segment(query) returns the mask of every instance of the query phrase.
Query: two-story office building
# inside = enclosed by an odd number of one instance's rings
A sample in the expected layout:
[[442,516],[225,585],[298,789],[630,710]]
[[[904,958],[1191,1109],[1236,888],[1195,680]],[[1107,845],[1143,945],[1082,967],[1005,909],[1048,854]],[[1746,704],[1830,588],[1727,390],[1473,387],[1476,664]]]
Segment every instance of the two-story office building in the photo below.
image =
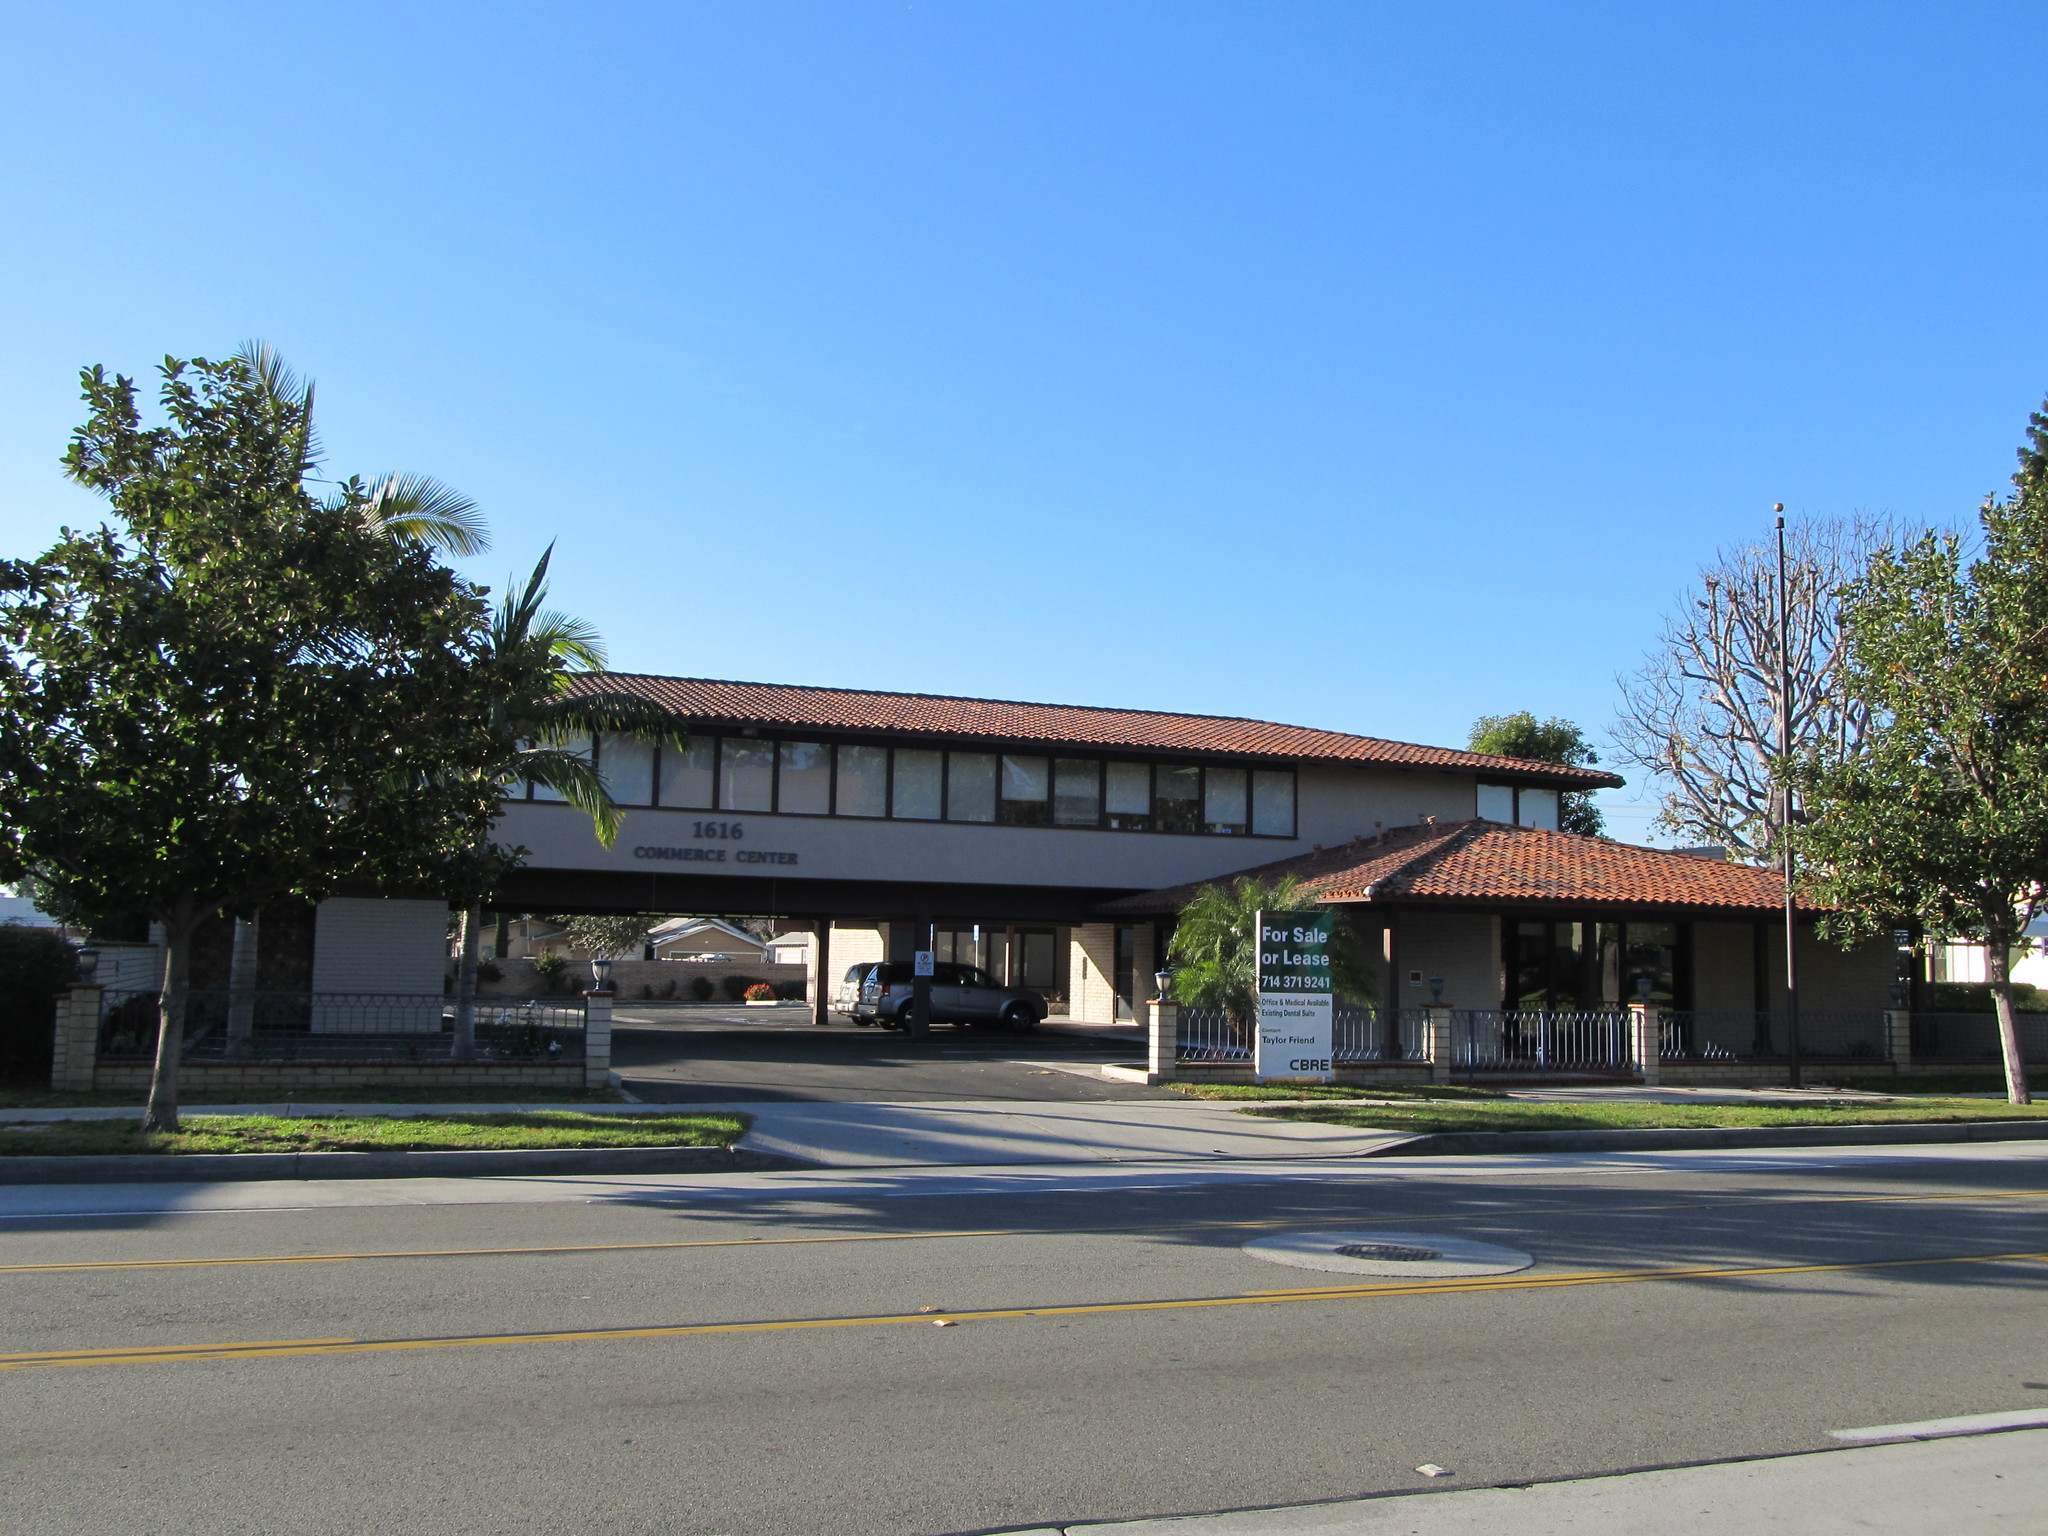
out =
[[689,722],[684,745],[608,735],[593,744],[597,764],[626,817],[614,847],[600,848],[585,817],[537,788],[508,804],[500,835],[530,851],[495,899],[504,907],[561,910],[753,913],[815,924],[812,966],[831,977],[858,960],[905,955],[927,943],[1094,1018],[1129,1017],[1159,959],[1160,921],[1105,918],[1102,904],[1137,892],[1195,882],[1395,829],[1481,817],[1555,830],[1561,792],[1619,783],[1609,774],[1270,722],[1133,710],[617,674],[581,686],[630,690]]
[[[582,690],[631,692],[659,704],[687,727],[682,743],[606,735],[588,748],[625,815],[621,836],[604,848],[584,814],[529,785],[508,799],[498,837],[527,851],[492,900],[504,912],[751,914],[807,927],[814,1003],[849,965],[927,948],[1045,993],[1058,1012],[1105,1021],[1132,1016],[1161,960],[1173,913],[1198,884],[1252,869],[1304,876],[1315,899],[1342,904],[1382,956],[1381,999],[1402,1006],[1439,1000],[1460,1009],[1599,1009],[1645,994],[1668,1008],[1727,1013],[1730,1032],[1780,1004],[1779,884],[1770,872],[1558,832],[1560,795],[1621,782],[1603,772],[1242,718],[612,673],[580,681]],[[399,906],[411,909],[426,967],[442,967],[446,911],[428,904],[356,901],[323,907],[315,983],[346,990],[354,960],[390,972]],[[1816,951],[1811,978],[1833,1008],[1883,1008],[1894,962],[1881,946],[1856,957]],[[375,945],[351,941],[361,923],[376,925]]]

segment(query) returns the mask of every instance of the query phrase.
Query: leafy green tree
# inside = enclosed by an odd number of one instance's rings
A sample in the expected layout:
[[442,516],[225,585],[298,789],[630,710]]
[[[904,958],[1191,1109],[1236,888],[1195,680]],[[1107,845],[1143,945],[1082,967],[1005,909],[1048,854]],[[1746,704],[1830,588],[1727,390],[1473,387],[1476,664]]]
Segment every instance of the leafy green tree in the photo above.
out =
[[168,945],[146,1129],[175,1130],[191,942],[199,923],[218,911],[244,916],[277,894],[319,899],[343,881],[439,890],[470,882],[478,839],[495,813],[480,688],[487,610],[480,593],[441,565],[425,542],[383,526],[362,481],[317,500],[305,486],[311,430],[304,407],[269,390],[246,360],[165,362],[161,426],[143,426],[133,381],[96,368],[82,375],[90,413],[64,458],[70,477],[108,497],[117,527],[69,531],[40,558],[0,562],[0,879],[35,878],[73,911],[144,914],[163,925]]
[[2014,1011],[2010,955],[2042,907],[2048,871],[2048,416],[2035,413],[2012,496],[1987,499],[1980,511],[1982,544],[1973,559],[1955,535],[1931,532],[1904,548],[1880,550],[1845,594],[1846,681],[1872,711],[1873,723],[1857,751],[1817,753],[1797,766],[1807,824],[1794,832],[1814,896],[1836,908],[1822,919],[1823,932],[1844,943],[1915,923],[1934,933],[1982,941],[2011,1102],[2030,1101]]
[[[1169,948],[1174,998],[1184,1005],[1222,1009],[1239,1035],[1247,1033],[1254,1010],[1256,983],[1256,913],[1307,908],[1316,904],[1296,877],[1288,876],[1267,883],[1247,876],[1230,882],[1205,885],[1180,912]],[[1331,951],[1334,992],[1343,1001],[1372,1002],[1377,996],[1376,974],[1368,947],[1347,919],[1333,925]]]
[[[1482,717],[1471,728],[1468,745],[1474,752],[1568,766],[1594,766],[1599,758],[1576,725],[1558,716],[1541,722],[1528,710],[1505,715]],[[1589,836],[1605,836],[1604,820],[1589,791],[1566,791],[1560,797],[1560,829]]]
[[641,915],[609,916],[588,916],[567,915],[547,918],[563,927],[565,939],[571,947],[597,958],[625,958],[637,960],[641,957],[645,942],[655,923],[662,919]]

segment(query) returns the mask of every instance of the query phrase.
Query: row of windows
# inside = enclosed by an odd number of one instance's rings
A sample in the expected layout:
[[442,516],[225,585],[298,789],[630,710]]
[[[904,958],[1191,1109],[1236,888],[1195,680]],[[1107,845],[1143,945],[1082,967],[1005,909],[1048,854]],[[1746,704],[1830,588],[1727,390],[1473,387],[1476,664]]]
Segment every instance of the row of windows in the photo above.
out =
[[[741,812],[1292,838],[1295,834],[1295,776],[1292,770],[1236,767],[733,737],[694,737],[683,747],[608,733],[596,742],[595,762],[617,804]],[[560,800],[555,792],[532,785],[533,800]]]

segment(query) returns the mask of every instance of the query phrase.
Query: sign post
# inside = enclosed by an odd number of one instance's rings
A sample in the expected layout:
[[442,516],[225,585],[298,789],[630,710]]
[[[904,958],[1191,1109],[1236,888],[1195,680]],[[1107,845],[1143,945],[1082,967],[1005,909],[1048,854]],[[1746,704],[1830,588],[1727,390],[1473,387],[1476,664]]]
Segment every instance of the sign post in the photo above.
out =
[[930,1031],[931,991],[936,969],[935,950],[915,950],[913,962],[912,1015],[907,1033],[916,1036],[928,1035]]
[[1333,1075],[1333,983],[1331,943],[1336,913],[1326,910],[1260,912],[1256,914],[1257,958],[1255,1078],[1330,1079]]

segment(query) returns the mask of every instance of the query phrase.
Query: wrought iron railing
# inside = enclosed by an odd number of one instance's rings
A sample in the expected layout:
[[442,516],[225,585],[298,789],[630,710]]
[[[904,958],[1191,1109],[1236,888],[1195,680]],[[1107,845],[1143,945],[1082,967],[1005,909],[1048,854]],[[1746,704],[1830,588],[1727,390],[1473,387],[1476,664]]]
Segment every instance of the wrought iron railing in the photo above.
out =
[[[1680,1010],[1663,1014],[1659,1054],[1666,1060],[1703,1062],[1783,1059],[1790,1048],[1790,1023],[1784,1014],[1744,1010]],[[1801,1057],[1825,1060],[1882,1062],[1890,1059],[1891,1049],[1883,1011],[1802,1010],[1799,1019],[1799,1046]]]
[[[1957,1062],[1988,1062],[2003,1059],[1996,1016],[1990,1013],[1940,1013],[1930,1012],[1911,1015],[1911,1047],[1913,1058]],[[2015,1016],[2023,1060],[2031,1062],[2048,1062],[2048,1014],[2025,1013]]]
[[1453,1010],[1451,1017],[1451,1049],[1453,1070],[1469,1072],[1626,1072],[1633,1067],[1629,1013],[1621,1011]]
[[[444,995],[197,990],[186,993],[182,1056],[183,1060],[430,1061],[451,1059],[455,1034],[456,1004]],[[583,1002],[479,998],[475,1004],[473,1031],[477,1059],[499,1061],[579,1060],[584,1054],[585,1020]],[[156,1054],[160,995],[155,991],[108,991],[102,994],[98,1054],[104,1059],[150,1059]]]

